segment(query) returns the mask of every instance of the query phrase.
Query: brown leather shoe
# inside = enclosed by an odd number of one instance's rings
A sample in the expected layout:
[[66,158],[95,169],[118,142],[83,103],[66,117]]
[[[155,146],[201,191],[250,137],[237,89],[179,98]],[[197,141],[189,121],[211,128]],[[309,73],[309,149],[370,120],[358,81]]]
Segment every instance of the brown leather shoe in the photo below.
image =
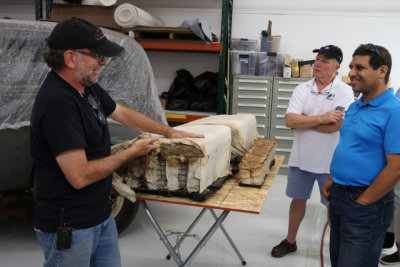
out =
[[274,257],[278,257],[276,258],[282,257],[291,252],[295,252],[297,249],[296,241],[294,244],[290,244],[287,240],[288,239],[284,239],[283,241],[272,249],[271,254]]

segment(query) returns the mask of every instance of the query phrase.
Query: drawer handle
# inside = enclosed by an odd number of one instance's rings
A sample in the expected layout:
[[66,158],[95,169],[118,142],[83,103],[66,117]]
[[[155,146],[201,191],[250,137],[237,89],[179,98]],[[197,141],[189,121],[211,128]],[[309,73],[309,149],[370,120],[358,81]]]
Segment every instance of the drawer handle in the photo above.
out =
[[268,106],[265,104],[254,104],[242,103],[238,103],[238,106],[245,107],[258,107],[265,108]]
[[239,85],[238,90],[247,91],[257,91],[268,92],[269,89],[267,88],[260,88],[248,87],[244,87],[240,86]]
[[265,125],[263,124],[257,124],[257,128],[265,128]]
[[291,130],[293,129],[288,128],[284,125],[276,125],[275,128],[280,129],[284,129]]
[[294,81],[279,81],[279,84],[295,85],[297,85],[303,82],[303,81],[298,82]]
[[289,152],[290,154],[291,150],[291,149],[280,148],[276,148],[276,151],[279,152]]
[[280,140],[289,140],[293,141],[295,139],[293,137],[283,136],[276,136],[273,138]]
[[279,87],[278,92],[287,92],[291,93],[295,90],[293,89],[284,89],[280,88]]
[[290,97],[278,97],[278,100],[283,100],[290,101]]
[[279,114],[278,115],[277,113],[276,118],[285,118],[285,115]]
[[277,108],[287,109],[288,107],[288,105],[277,105]]
[[240,82],[245,83],[258,83],[263,84],[267,84],[270,82],[267,80],[257,80],[253,79],[255,80],[247,79],[239,79],[239,84]]
[[244,95],[238,95],[238,98],[245,99],[259,99],[266,100],[267,98],[267,96],[260,96]]
[[266,114],[256,113],[236,113],[239,114],[252,114],[256,116],[257,117],[266,117]]

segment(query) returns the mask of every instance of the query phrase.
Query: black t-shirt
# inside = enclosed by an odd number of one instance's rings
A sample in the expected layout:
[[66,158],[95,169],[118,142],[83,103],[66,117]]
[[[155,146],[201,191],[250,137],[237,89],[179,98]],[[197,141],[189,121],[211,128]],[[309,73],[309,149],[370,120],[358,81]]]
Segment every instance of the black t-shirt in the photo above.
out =
[[52,70],[46,78],[36,97],[31,117],[30,140],[31,153],[35,164],[35,175],[37,190],[37,200],[35,212],[35,227],[45,232],[54,232],[59,224],[61,209],[64,208],[64,222],[71,223],[72,227],[80,229],[94,226],[106,219],[110,214],[109,194],[111,189],[111,175],[97,182],[78,190],[72,187],[66,179],[55,158],[60,154],[66,151],[79,148],[84,148],[88,160],[99,159],[110,155],[110,137],[108,126],[102,123],[97,116],[97,110],[90,105],[88,99],[90,93],[97,101],[100,109],[107,118],[115,109],[116,103],[99,85],[95,84],[85,88],[85,94],[81,94]]

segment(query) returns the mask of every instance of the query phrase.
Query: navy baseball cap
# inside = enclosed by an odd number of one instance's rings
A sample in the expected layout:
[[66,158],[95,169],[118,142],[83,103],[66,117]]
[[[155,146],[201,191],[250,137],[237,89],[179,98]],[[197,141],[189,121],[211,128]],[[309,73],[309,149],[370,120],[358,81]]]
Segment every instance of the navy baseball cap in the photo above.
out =
[[59,22],[54,28],[47,40],[47,43],[50,49],[62,50],[89,49],[97,54],[109,57],[116,56],[125,49],[123,47],[107,39],[100,28],[94,24],[86,20],[80,18],[72,17],[72,18]]
[[329,58],[333,58],[337,60],[339,63],[340,64],[342,62],[343,56],[342,50],[338,47],[333,45],[326,45],[328,46],[324,46],[318,49],[314,49],[313,52],[314,53],[322,53],[325,57]]

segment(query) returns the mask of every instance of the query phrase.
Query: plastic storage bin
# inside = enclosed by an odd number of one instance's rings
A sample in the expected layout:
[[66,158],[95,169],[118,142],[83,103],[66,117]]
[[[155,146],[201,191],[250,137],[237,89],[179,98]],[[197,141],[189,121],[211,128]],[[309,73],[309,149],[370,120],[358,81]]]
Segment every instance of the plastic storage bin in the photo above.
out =
[[232,75],[255,75],[255,70],[257,58],[257,52],[247,51],[242,51],[235,50],[231,51],[231,69]]
[[280,46],[281,36],[271,36],[269,37],[261,37],[260,51],[263,52],[271,52],[275,53],[279,52]]
[[256,48],[257,40],[253,39],[239,38],[232,38],[231,43],[231,49],[233,50],[250,51],[254,51]]
[[266,52],[258,52],[258,75],[261,76],[275,76],[282,77],[283,73],[283,68],[284,54],[270,55]]

